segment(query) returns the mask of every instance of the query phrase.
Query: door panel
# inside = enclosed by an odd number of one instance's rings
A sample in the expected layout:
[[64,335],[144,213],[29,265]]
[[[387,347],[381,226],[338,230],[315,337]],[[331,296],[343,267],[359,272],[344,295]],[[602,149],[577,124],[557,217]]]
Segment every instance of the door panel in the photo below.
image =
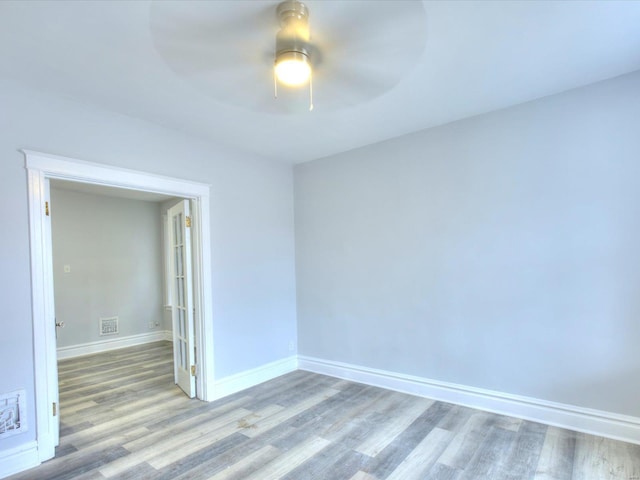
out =
[[192,399],[195,395],[195,375],[192,375],[192,367],[195,368],[193,296],[192,287],[191,254],[190,221],[189,200],[184,200],[177,205],[168,210],[168,215],[170,227],[171,271],[171,288],[174,355],[174,367],[175,383]]

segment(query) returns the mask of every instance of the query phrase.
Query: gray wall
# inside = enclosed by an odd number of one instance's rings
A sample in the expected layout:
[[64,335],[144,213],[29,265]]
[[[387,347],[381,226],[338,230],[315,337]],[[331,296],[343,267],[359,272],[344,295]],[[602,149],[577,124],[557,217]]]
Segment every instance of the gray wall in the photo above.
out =
[[[157,203],[76,192],[51,188],[53,262],[56,315],[57,321],[65,321],[65,327],[57,329],[57,346],[64,347],[164,330],[162,235],[162,220],[160,207]],[[119,316],[119,331],[117,335],[101,336],[99,330],[99,318]],[[70,273],[64,273],[64,265],[70,266]]]
[[0,239],[0,290],[5,310],[0,317],[0,393],[26,388],[29,432],[0,440],[0,452],[35,439],[34,393],[27,181],[24,157],[17,149],[24,148],[211,184],[211,211],[215,374],[219,378],[285,358],[292,354],[288,347],[296,338],[295,285],[292,170],[289,166],[241,155],[196,138],[146,122],[33,90],[2,80],[0,86],[0,217],[2,232]]
[[636,73],[512,108],[414,134],[295,167],[295,200],[299,354],[509,393],[640,416],[640,124],[640,73]]

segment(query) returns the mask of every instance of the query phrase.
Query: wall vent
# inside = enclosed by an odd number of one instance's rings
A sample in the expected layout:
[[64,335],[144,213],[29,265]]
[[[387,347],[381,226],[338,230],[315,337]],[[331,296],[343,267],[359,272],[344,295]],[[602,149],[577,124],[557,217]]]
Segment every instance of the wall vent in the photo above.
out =
[[119,318],[117,317],[100,318],[100,336],[109,335],[113,335],[118,334],[119,330]]
[[27,431],[27,426],[25,404],[25,390],[20,390],[5,394],[0,394],[0,437],[5,437]]

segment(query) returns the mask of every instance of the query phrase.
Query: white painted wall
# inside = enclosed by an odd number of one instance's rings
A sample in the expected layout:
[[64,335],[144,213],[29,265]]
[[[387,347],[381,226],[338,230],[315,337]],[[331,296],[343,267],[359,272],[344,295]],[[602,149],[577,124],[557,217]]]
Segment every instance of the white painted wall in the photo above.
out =
[[133,118],[96,109],[70,100],[31,90],[7,81],[0,81],[0,219],[2,230],[0,237],[0,290],[5,309],[0,321],[0,392],[26,388],[30,431],[0,441],[0,453],[35,439],[35,428],[30,271],[27,195],[27,179],[23,156],[17,149],[24,148],[211,184],[211,212],[215,375],[221,378],[291,356],[288,344],[296,339],[292,170],[290,166],[236,154],[207,142]]
[[[64,321],[65,326],[57,330],[57,347],[66,347],[164,330],[162,236],[162,221],[160,205],[152,202],[83,193],[59,189],[51,189],[52,235],[56,317],[58,322]],[[100,336],[99,318],[119,316],[119,334]],[[65,264],[70,267],[70,272],[64,273]]]
[[640,417],[640,112],[640,72],[512,108],[425,131],[295,167],[295,200],[299,349],[301,355]]
[[[640,416],[639,396],[640,290],[640,162],[640,139],[637,113],[640,109],[640,74],[634,74],[513,108],[404,137],[297,167],[295,177],[299,349],[305,355],[626,414]],[[5,310],[0,319],[0,392],[26,388],[30,431],[0,441],[0,453],[35,439],[33,368],[26,173],[20,147],[165,175],[211,183],[212,256],[216,377],[221,378],[290,356],[288,344],[296,339],[292,175],[290,167],[244,156],[152,124],[0,81],[0,250],[2,299]]]

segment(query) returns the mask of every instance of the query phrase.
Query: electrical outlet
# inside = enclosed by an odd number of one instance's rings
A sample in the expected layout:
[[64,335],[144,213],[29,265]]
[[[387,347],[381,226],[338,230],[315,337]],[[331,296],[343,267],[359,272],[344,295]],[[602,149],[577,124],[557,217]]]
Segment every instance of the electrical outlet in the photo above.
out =
[[153,322],[149,322],[148,324],[148,328],[151,329],[155,328],[156,324]]
[[294,343],[295,342],[291,341],[289,343],[289,351],[292,352],[294,351]]

